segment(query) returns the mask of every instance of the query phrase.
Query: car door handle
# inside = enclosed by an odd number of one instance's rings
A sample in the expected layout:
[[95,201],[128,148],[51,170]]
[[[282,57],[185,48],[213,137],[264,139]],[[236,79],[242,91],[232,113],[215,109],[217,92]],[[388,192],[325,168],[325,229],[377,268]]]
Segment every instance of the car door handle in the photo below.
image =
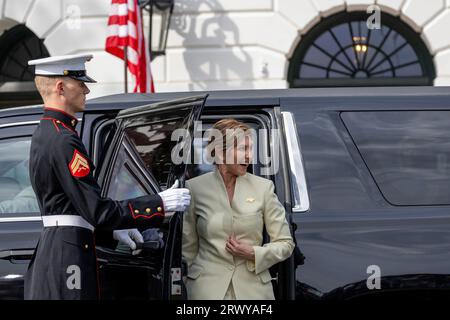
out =
[[13,249],[11,250],[6,250],[0,251],[0,259],[7,260],[30,260],[35,250],[31,249]]
[[162,247],[160,241],[146,241],[148,242],[140,243],[136,243],[136,248],[137,250],[140,249],[144,250],[149,249],[158,249]]

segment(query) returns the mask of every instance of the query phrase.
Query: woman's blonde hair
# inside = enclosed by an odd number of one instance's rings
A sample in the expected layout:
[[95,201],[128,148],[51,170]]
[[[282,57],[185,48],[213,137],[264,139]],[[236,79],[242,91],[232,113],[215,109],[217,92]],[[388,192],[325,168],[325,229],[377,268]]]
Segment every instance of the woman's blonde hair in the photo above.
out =
[[[229,118],[218,120],[213,126],[212,129],[212,133],[208,141],[207,149],[209,150],[209,154],[214,158],[216,158],[216,149],[218,146],[222,146],[222,151],[224,151],[230,146],[230,142],[232,142],[232,146],[236,146],[239,138],[241,138],[242,134],[246,135],[250,133],[250,126],[242,122],[235,119]],[[217,137],[213,132],[220,133],[221,141],[217,141]]]

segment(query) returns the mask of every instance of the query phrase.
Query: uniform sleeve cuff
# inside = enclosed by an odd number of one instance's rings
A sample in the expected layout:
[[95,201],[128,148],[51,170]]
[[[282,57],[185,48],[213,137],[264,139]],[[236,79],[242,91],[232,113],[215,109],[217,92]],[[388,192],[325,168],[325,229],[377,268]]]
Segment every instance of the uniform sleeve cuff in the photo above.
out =
[[161,207],[161,209],[160,213],[162,213],[164,217],[166,213],[165,214],[165,210],[164,203],[162,197],[158,195],[159,199],[160,199],[160,203],[159,207]]

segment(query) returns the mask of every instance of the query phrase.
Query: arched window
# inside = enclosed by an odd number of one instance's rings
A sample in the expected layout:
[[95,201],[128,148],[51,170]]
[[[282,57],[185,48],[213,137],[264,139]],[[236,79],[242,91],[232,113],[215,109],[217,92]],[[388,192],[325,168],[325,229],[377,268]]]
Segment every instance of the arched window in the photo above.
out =
[[13,81],[33,81],[34,77],[34,72],[32,67],[28,66],[28,61],[49,56],[49,54],[41,39],[40,39],[24,25],[18,25],[4,32],[0,37],[0,82]]
[[28,60],[37,59],[50,56],[42,40],[41,40],[29,29],[25,25],[19,24],[5,31],[0,37],[0,108],[40,103],[42,102],[41,98],[36,89],[34,83],[34,66],[28,66]]
[[435,72],[432,57],[418,34],[398,18],[381,13],[381,29],[368,29],[366,22],[370,15],[364,12],[343,12],[330,17],[323,20],[302,38],[291,59],[288,74],[288,80],[291,87],[356,86],[432,85],[435,77]]

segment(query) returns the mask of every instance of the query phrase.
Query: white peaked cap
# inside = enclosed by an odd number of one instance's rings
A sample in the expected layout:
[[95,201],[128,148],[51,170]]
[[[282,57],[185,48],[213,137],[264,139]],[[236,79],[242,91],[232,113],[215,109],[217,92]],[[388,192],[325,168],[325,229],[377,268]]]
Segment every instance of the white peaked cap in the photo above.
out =
[[33,60],[28,61],[29,65],[35,65],[35,75],[50,76],[68,76],[77,80],[88,82],[97,82],[88,76],[87,76],[86,72],[85,63],[93,58],[93,54],[78,54],[74,55],[56,56]]

